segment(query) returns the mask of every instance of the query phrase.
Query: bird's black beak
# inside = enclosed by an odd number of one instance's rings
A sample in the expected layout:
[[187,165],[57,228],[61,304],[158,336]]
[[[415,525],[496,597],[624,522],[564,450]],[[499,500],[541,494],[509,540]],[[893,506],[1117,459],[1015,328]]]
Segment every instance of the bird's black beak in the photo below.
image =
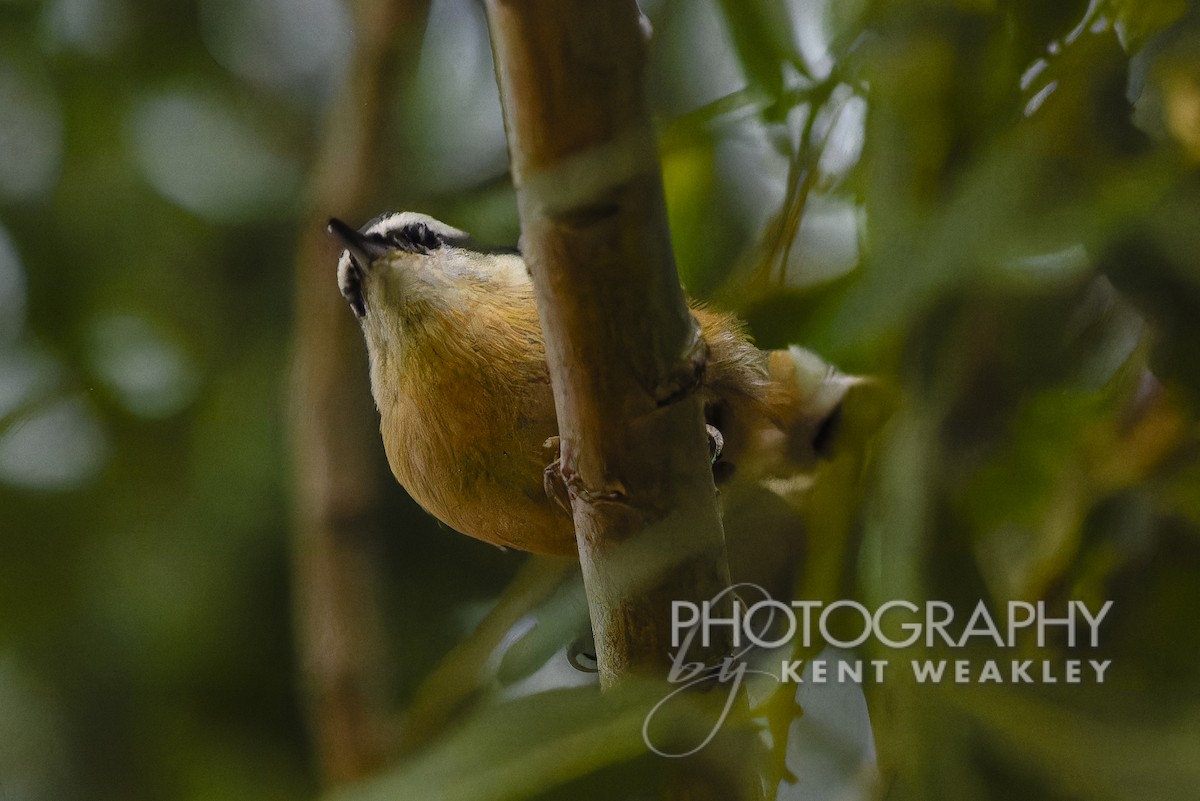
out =
[[330,218],[327,225],[327,231],[337,239],[350,254],[354,261],[364,270],[368,268],[374,260],[395,249],[380,238],[364,235],[337,218]]

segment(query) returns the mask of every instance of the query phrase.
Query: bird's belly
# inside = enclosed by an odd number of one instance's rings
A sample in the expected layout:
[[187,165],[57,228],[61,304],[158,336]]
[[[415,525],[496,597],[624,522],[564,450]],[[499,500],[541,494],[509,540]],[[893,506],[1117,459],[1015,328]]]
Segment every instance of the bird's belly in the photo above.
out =
[[[534,552],[558,554],[575,554],[575,540],[570,517],[545,496],[542,478],[544,466],[541,446],[547,435],[545,425],[521,428],[508,420],[463,413],[461,396],[458,405],[420,408],[400,403],[381,414],[381,428],[389,463],[397,480],[424,509],[459,532],[494,544]],[[450,416],[438,413],[448,409],[456,410]]]

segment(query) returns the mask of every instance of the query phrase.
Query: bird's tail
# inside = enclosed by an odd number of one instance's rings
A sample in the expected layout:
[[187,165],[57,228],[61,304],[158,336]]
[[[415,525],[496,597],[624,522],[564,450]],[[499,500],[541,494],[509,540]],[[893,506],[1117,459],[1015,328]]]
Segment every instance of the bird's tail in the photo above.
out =
[[755,477],[760,480],[789,479],[812,474],[823,460],[828,460],[844,449],[860,447],[875,434],[889,415],[895,399],[878,380],[843,373],[809,350],[794,345],[785,349],[765,352],[768,376],[764,400],[772,426],[758,434]]

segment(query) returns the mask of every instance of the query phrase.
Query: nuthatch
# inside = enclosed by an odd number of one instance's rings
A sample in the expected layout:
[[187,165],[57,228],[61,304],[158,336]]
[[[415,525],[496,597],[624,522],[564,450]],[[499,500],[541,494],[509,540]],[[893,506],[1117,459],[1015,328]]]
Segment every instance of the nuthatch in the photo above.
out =
[[[420,213],[402,212],[381,215],[358,232],[335,218],[328,227],[345,247],[338,264],[338,287],[361,323],[369,355],[372,392],[380,414],[383,442],[394,476],[423,508],[454,529],[490,543],[540,553],[575,554],[576,545],[570,513],[546,492],[544,476],[558,429],[543,340],[531,278],[518,251],[480,248],[466,233]],[[833,433],[845,382],[814,355],[800,349],[764,352],[753,346],[738,318],[691,303],[710,353],[700,391],[711,436],[722,444],[713,472],[718,486],[734,480],[768,478],[811,467]]]

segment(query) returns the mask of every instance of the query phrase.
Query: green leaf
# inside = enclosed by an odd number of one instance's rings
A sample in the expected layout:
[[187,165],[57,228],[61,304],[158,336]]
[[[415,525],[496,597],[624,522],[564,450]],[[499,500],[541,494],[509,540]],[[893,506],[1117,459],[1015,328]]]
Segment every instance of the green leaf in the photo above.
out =
[[[628,685],[602,695],[596,687],[549,691],[481,710],[459,728],[417,756],[374,778],[331,793],[326,801],[408,801],[412,799],[437,799],[441,801],[502,801],[525,798],[648,752],[641,733],[647,714],[672,688],[661,685]],[[654,723],[673,735],[694,732],[698,743],[713,724],[713,718],[700,714],[697,705],[704,699],[687,697],[663,706]]]
[[1109,4],[1115,12],[1116,24],[1124,45],[1132,52],[1136,52],[1145,42],[1148,37],[1177,21],[1188,11],[1188,0],[1110,0]]

